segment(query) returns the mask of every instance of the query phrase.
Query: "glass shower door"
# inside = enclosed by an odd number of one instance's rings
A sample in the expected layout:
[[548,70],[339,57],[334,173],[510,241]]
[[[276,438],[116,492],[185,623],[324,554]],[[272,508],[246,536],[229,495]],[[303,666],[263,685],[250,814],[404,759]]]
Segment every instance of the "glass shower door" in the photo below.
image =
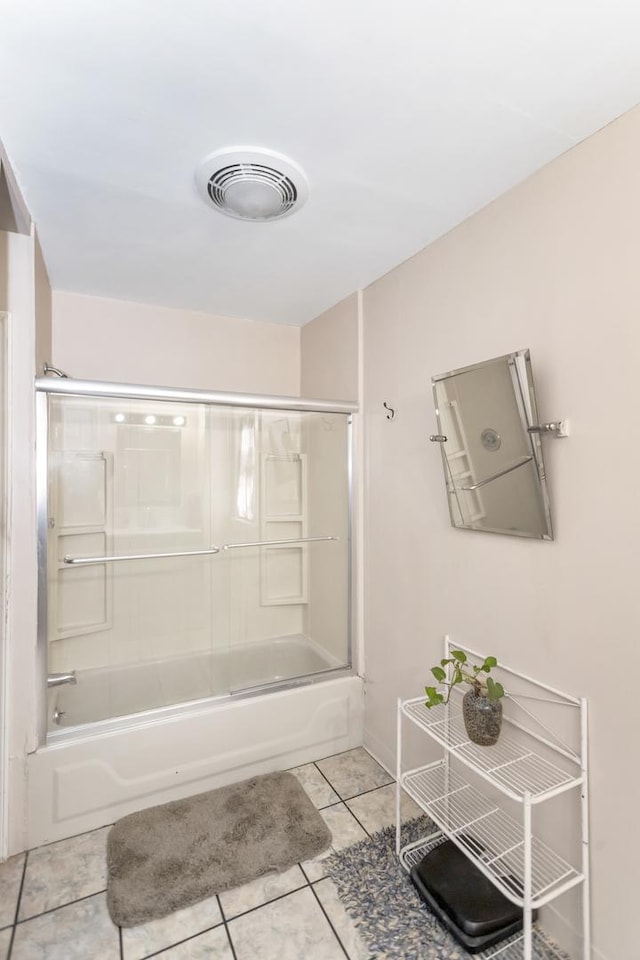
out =
[[349,415],[254,408],[224,404],[59,394],[48,397],[47,665],[49,692],[47,708],[50,731],[294,681],[350,666],[349,633]]
[[212,430],[231,437],[232,456],[220,461],[225,475],[220,488],[229,490],[228,502],[218,511],[213,505],[215,537],[224,547],[218,563],[218,586],[228,597],[228,660],[231,691],[241,691],[309,676],[349,666],[349,419],[347,415],[277,410],[244,410],[220,408],[211,411],[212,418],[226,427]]
[[[75,725],[227,693],[230,688],[222,660],[212,658],[212,613],[215,547],[211,540],[211,500],[213,488],[206,405],[64,396],[50,398],[48,585],[48,631],[49,717],[51,725]],[[217,635],[216,650],[220,651],[227,639]],[[75,683],[68,678],[75,671]]]

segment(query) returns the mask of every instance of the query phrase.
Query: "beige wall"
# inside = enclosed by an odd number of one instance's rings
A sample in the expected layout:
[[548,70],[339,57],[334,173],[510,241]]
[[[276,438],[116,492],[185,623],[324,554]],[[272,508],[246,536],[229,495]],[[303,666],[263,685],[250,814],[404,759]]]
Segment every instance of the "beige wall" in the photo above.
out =
[[[640,449],[637,443],[640,279],[640,183],[637,161],[640,150],[640,109],[636,109],[570,152],[367,289],[364,294],[364,354],[368,471],[366,482],[366,641],[367,703],[366,744],[389,765],[394,757],[394,708],[396,696],[420,696],[430,666],[439,659],[443,634],[496,655],[504,662],[568,692],[589,697],[591,731],[593,915],[596,956],[614,960],[635,960],[638,955],[634,897],[640,842],[635,825],[640,798],[640,772],[636,761],[640,711],[636,678],[640,635],[640,610],[637,584],[640,555],[640,512],[637,507]],[[571,438],[544,441],[556,540],[550,543],[455,530],[449,526],[439,451],[426,438],[436,428],[430,388],[431,375],[525,347],[531,348],[541,419],[571,418]],[[397,410],[395,422],[387,422],[381,402],[388,399]]]
[[37,233],[34,231],[34,248],[35,296],[35,317],[36,327],[35,360],[37,373],[41,374],[44,362],[51,363],[52,351],[52,294],[47,271]]
[[31,217],[17,184],[2,142],[0,140],[0,230],[10,233],[20,233],[27,236],[31,234],[32,226]]
[[357,294],[354,293],[318,317],[301,328],[301,394],[308,397],[344,400],[358,400],[358,323]]
[[300,387],[299,328],[285,325],[225,318],[195,312],[55,291],[53,295],[53,363],[74,378],[272,394],[298,395]]

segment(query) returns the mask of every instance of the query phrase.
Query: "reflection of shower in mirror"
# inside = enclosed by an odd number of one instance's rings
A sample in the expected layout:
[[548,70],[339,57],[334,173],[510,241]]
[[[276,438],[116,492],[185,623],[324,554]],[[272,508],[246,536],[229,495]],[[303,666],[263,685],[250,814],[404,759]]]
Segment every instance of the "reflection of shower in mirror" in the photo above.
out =
[[432,382],[438,429],[438,434],[431,437],[441,448],[447,494],[452,525],[460,528],[547,540],[553,539],[549,502],[546,485],[541,435],[567,436],[566,421],[539,425],[529,350],[519,351],[433,377]]

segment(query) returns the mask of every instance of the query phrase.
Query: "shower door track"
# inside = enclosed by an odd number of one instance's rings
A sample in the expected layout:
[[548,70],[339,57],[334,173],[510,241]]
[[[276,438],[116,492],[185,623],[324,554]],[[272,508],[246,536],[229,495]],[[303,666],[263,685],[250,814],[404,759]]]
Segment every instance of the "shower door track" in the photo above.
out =
[[127,384],[44,377],[35,380],[36,391],[48,394],[76,395],[93,397],[135,399],[198,403],[203,404],[278,409],[305,412],[336,413],[348,414],[358,412],[358,403],[349,401],[312,399],[287,396],[267,395],[222,391],[207,391],[199,389]]
[[[165,401],[275,410],[348,415],[347,445],[348,513],[347,540],[352,545],[353,514],[353,451],[352,414],[358,413],[358,402],[351,401],[314,399],[286,396],[129,384],[61,378],[40,377],[35,379],[36,399],[36,460],[38,559],[38,652],[37,656],[41,695],[37,707],[37,732],[39,745],[46,745],[48,727],[46,686],[48,639],[47,557],[48,509],[48,395],[61,395]],[[353,640],[354,584],[353,567],[355,560],[352,546],[349,555],[347,578],[348,618],[348,667],[335,670],[336,675],[353,672]],[[243,547],[268,545],[264,543],[228,544],[222,547],[224,551]],[[276,685],[279,690],[301,685],[299,678]],[[314,538],[300,538],[300,541],[338,540],[333,536]],[[98,558],[78,558],[82,562],[97,562]],[[218,547],[201,553],[218,553]],[[190,704],[182,704],[179,708],[188,708]],[[65,561],[78,562],[66,557]]]

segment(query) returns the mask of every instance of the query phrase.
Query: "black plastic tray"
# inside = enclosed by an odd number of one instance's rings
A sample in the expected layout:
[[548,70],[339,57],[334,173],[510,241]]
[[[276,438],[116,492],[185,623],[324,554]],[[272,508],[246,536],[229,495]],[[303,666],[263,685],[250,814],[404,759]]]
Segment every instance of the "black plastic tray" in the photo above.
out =
[[445,841],[427,854],[409,873],[421,897],[461,944],[471,953],[479,952],[522,930],[522,908],[510,902],[471,861],[460,850],[452,841]]

